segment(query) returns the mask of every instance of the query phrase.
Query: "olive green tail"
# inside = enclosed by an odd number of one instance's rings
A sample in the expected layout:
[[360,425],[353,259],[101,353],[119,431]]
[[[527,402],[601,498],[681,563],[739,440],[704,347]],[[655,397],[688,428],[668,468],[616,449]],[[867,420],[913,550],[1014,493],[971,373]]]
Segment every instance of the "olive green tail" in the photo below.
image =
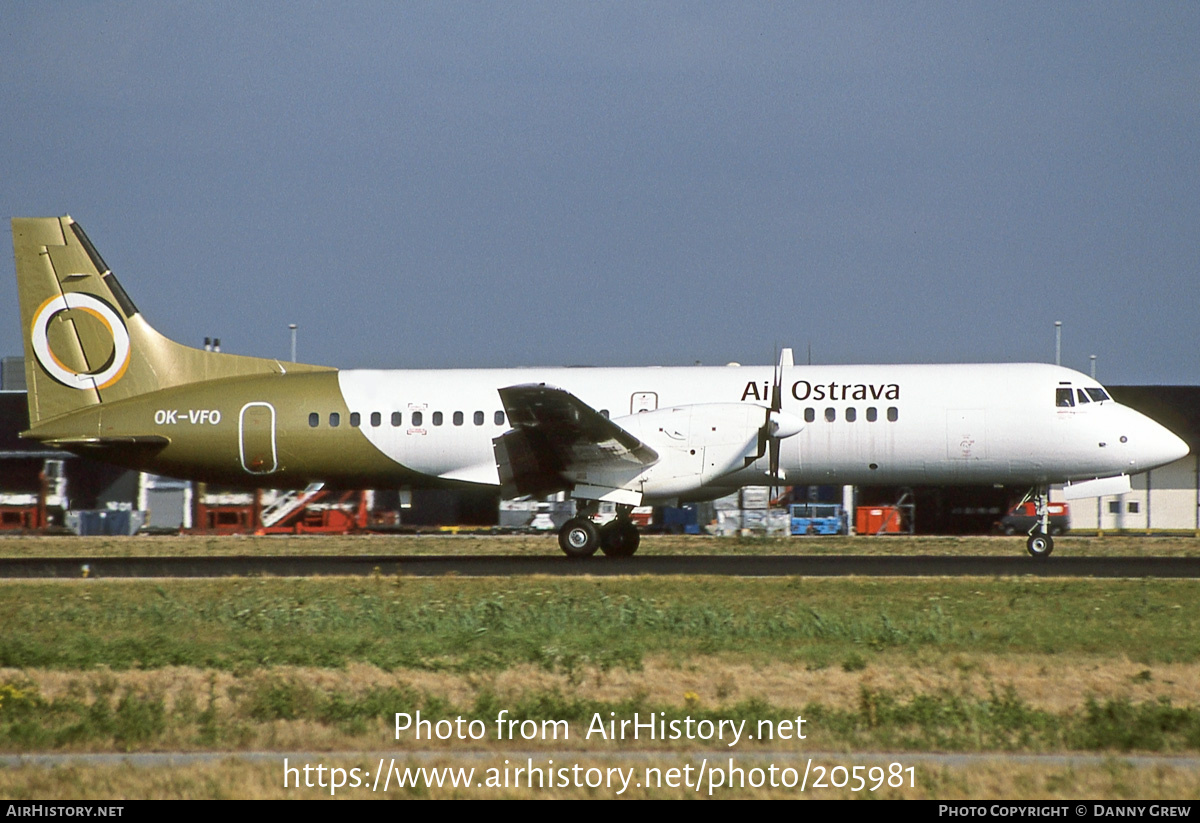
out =
[[181,345],[159,334],[143,317],[77,222],[68,216],[57,218],[13,218],[12,228],[23,337],[31,429],[36,429],[41,423],[84,408],[197,382],[249,375],[322,370],[327,368],[215,352]]

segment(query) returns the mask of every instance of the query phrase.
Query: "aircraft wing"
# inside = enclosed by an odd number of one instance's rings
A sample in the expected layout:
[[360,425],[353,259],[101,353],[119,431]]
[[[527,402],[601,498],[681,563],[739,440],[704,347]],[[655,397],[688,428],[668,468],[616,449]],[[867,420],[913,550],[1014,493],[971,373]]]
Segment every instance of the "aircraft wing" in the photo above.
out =
[[525,384],[500,389],[499,393],[512,429],[493,441],[504,497],[547,494],[565,489],[572,483],[565,478],[590,468],[627,468],[635,470],[658,462],[658,452],[565,390],[541,384]]

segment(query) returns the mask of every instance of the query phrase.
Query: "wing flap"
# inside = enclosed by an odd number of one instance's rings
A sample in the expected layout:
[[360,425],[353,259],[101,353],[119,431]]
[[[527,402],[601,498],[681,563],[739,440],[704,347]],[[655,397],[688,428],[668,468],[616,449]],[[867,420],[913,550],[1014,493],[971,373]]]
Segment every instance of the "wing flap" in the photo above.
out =
[[634,473],[658,461],[659,453],[567,391],[543,384],[526,384],[499,389],[499,394],[513,430],[493,440],[497,466],[504,494],[508,496],[537,495],[560,491],[573,485],[570,475],[597,468],[627,468]]

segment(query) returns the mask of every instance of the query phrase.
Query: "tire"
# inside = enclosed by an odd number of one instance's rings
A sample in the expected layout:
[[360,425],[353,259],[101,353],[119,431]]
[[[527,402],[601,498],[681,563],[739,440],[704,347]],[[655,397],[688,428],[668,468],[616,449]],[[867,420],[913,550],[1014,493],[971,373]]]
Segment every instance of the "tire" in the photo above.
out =
[[1048,535],[1044,534],[1040,531],[1036,531],[1029,536],[1027,543],[1027,549],[1030,555],[1036,558],[1045,558],[1050,556],[1053,550],[1053,539]]
[[592,556],[600,546],[600,532],[597,526],[589,518],[576,517],[567,521],[560,530],[558,538],[561,550],[569,557],[578,558]]
[[636,526],[628,520],[618,519],[605,524],[600,530],[600,548],[607,557],[629,557],[635,553],[640,543],[640,534]]

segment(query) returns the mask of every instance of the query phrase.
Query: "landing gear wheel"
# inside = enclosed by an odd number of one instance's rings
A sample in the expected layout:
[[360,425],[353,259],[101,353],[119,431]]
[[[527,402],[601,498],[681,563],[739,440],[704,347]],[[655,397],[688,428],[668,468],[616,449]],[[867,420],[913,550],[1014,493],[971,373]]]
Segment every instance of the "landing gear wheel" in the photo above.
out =
[[1030,555],[1036,558],[1046,558],[1053,552],[1053,540],[1049,535],[1043,534],[1040,530],[1032,533],[1027,540],[1027,549]]
[[558,536],[560,547],[568,557],[579,558],[590,556],[595,553],[601,544],[599,528],[589,518],[576,517],[567,521],[561,529]]
[[640,535],[636,527],[632,522],[622,519],[618,519],[609,522],[600,528],[600,548],[607,557],[628,557],[633,555],[636,551],[640,542]]

